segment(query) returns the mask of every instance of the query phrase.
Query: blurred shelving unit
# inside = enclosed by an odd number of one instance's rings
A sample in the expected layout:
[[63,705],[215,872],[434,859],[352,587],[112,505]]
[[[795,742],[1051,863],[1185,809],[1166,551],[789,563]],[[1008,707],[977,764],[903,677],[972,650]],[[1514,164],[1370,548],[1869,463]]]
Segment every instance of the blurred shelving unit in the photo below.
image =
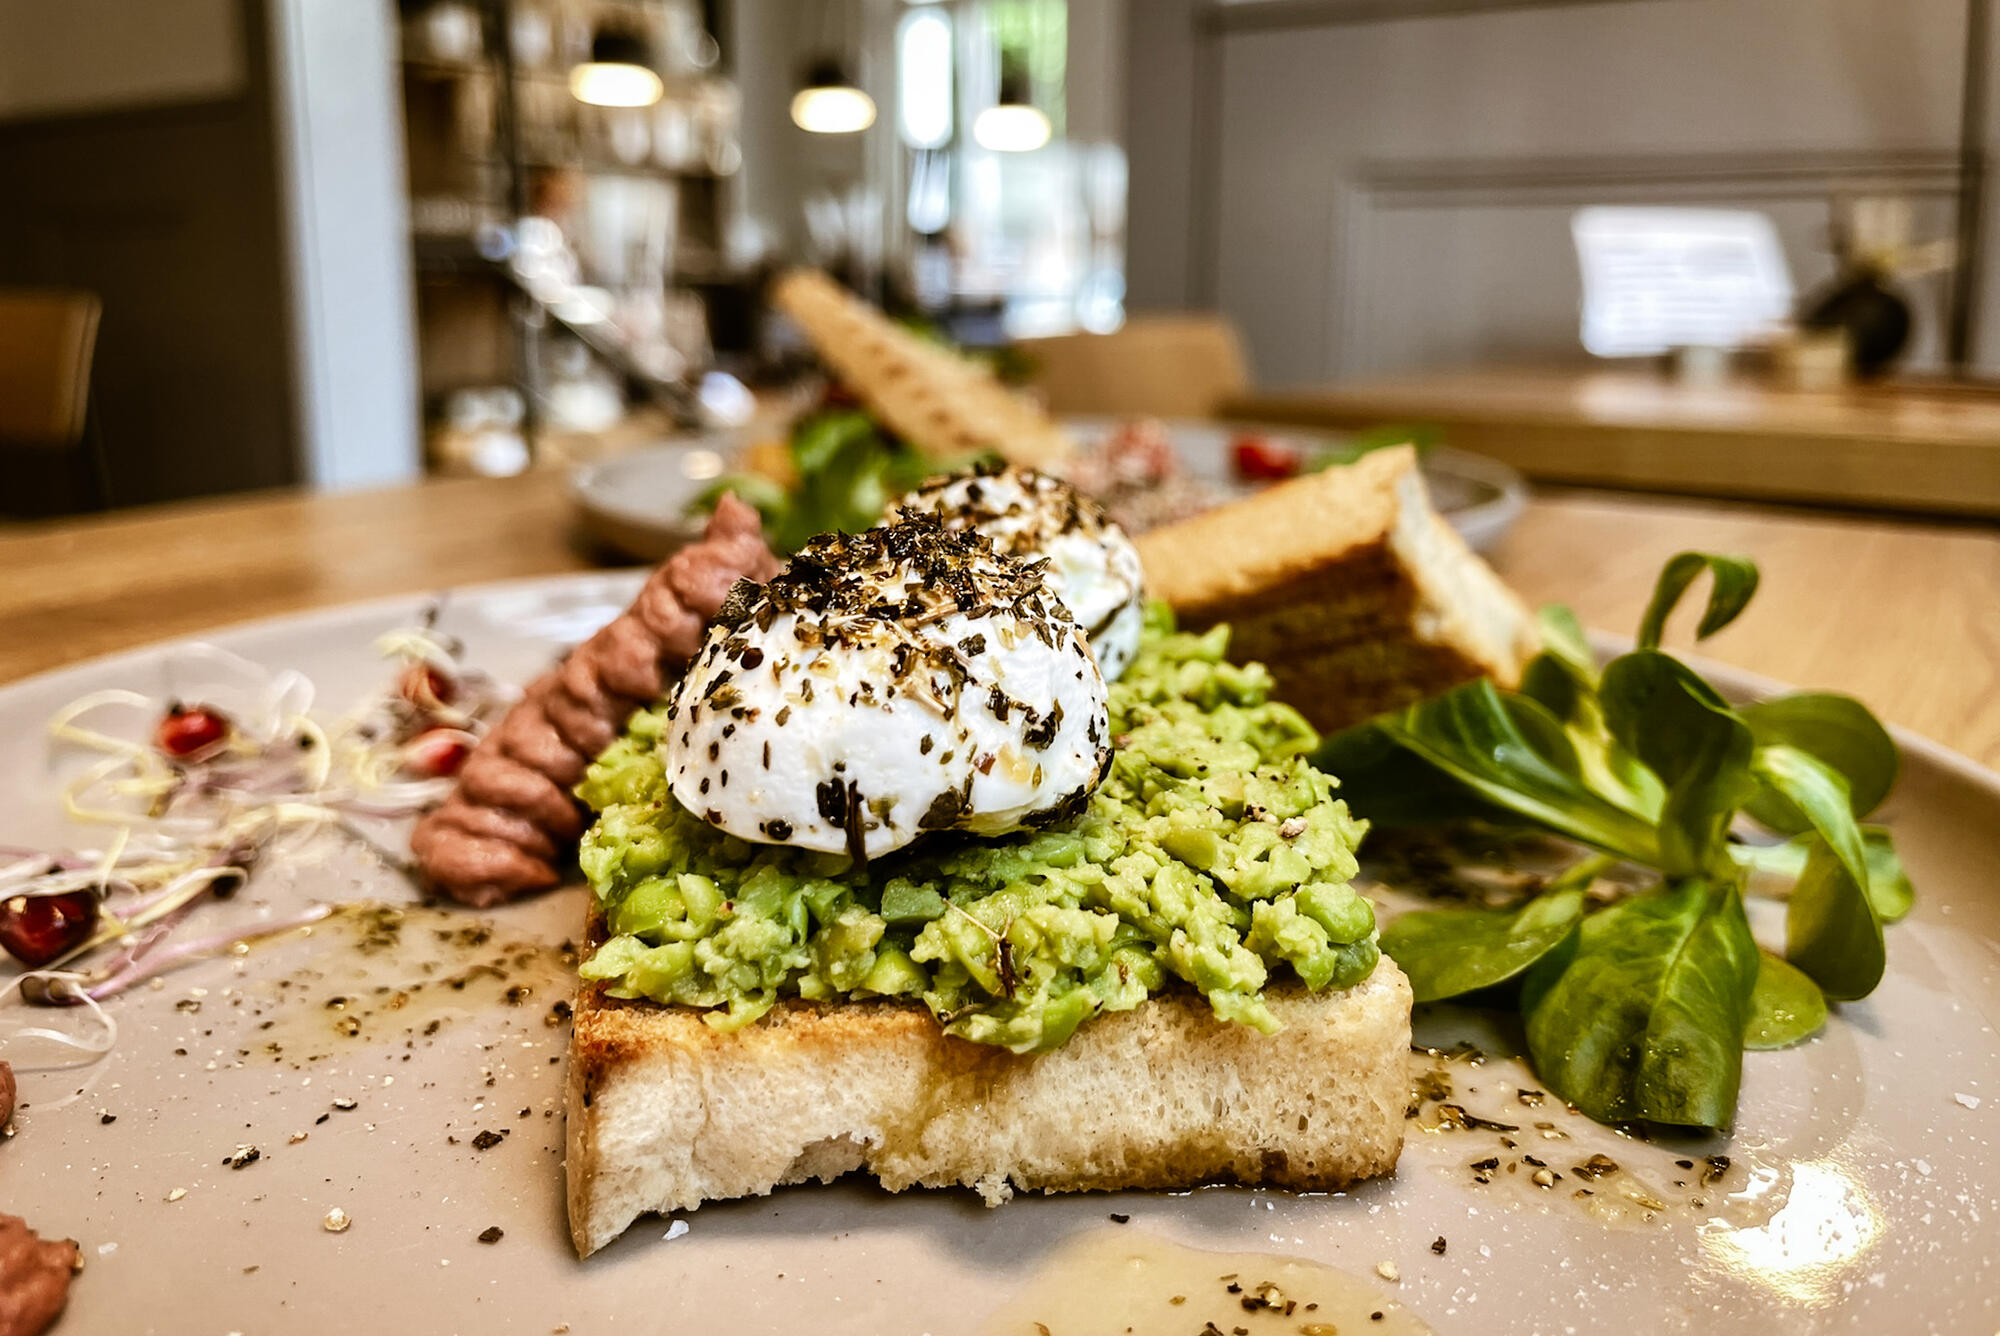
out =
[[[723,284],[732,179],[740,165],[739,98],[716,33],[723,17],[713,0],[402,0],[401,64],[420,367],[430,465],[438,472],[504,473],[589,452],[591,441],[622,439],[630,419],[671,424],[693,416],[688,386],[711,361],[704,285]],[[634,41],[662,87],[657,101],[641,106],[593,106],[572,94],[571,75],[606,32]]]

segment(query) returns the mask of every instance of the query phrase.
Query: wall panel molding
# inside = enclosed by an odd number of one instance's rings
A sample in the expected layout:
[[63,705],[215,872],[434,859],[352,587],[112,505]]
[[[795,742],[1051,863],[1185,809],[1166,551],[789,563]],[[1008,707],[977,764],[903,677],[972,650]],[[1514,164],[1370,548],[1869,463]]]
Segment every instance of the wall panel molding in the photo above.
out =
[[1381,342],[1384,321],[1394,316],[1384,284],[1402,283],[1409,276],[1400,266],[1384,262],[1377,240],[1398,214],[1418,216],[1448,211],[1575,209],[1593,204],[1767,206],[1824,205],[1831,222],[1831,206],[1842,197],[1885,193],[1945,205],[1955,201],[1963,183],[1960,160],[1952,149],[1878,151],[1768,151],[1659,154],[1612,157],[1541,156],[1363,161],[1335,174],[1331,195],[1328,301],[1324,333],[1328,374],[1334,377],[1372,370],[1369,339]]
[[1651,195],[1666,191],[1693,191],[1713,195],[1740,192],[1760,198],[1871,192],[1955,196],[1960,186],[1961,164],[1955,149],[1876,151],[1758,151],[1606,156],[1508,157],[1475,159],[1415,159],[1363,162],[1350,175],[1349,183],[1386,207],[1450,207],[1473,203],[1549,203],[1571,198],[1594,202],[1607,190]]
[[1654,3],[1658,0],[1209,0],[1195,11],[1197,29],[1206,33],[1263,31],[1381,23],[1509,10],[1565,8],[1620,3]]

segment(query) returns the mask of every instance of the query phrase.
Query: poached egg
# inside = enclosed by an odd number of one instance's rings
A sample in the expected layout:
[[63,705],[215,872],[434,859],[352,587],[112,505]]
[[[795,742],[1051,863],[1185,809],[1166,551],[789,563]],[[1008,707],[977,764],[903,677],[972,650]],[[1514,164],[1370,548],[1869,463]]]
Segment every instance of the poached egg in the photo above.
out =
[[989,538],[1000,553],[1024,559],[1046,558],[1048,586],[1066,605],[1083,630],[1106,680],[1117,680],[1136,653],[1143,628],[1144,598],[1143,573],[1138,552],[1128,536],[1098,505],[1061,479],[1032,470],[1011,467],[931,480],[896,503],[887,522],[915,514],[934,514],[951,530],[973,530]]
[[936,829],[995,835],[1060,820],[1079,811],[1105,775],[1111,757],[1105,679],[1069,609],[1047,587],[1044,564],[1002,555],[984,535],[918,512],[857,535],[829,534],[813,539],[774,580],[760,587],[741,583],[717,617],[669,706],[666,756],[669,787],[681,805],[713,826],[745,840],[848,854],[859,862],[891,852]]

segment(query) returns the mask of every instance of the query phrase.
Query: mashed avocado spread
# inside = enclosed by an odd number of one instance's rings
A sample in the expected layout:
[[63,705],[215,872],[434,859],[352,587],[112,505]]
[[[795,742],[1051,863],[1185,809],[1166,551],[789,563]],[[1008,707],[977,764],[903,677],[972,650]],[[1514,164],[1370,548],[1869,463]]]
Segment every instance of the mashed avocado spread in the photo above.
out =
[[710,1009],[709,1023],[725,1031],[753,1021],[780,998],[921,998],[950,1034],[1023,1052],[1053,1049],[1097,1011],[1130,1009],[1177,982],[1201,992],[1218,1016],[1269,1032],[1279,1028],[1261,992],[1288,973],[1312,989],[1354,986],[1377,962],[1372,906],[1349,887],[1363,826],[1332,793],[1336,783],[1305,760],[1318,738],[1296,710],[1268,699],[1272,680],[1262,665],[1228,663],[1226,626],[1199,636],[1175,631],[1165,607],[1151,607],[1139,655],[1110,691],[1109,714],[1116,748],[1109,776],[1077,818],[995,839],[937,834],[905,851],[858,866],[847,856],[742,841],[713,828],[670,797],[660,751],[666,706],[635,715],[624,737],[596,760],[577,793],[601,815],[583,842],[580,859],[613,934],[582,967],[583,978],[610,981],[612,995]]

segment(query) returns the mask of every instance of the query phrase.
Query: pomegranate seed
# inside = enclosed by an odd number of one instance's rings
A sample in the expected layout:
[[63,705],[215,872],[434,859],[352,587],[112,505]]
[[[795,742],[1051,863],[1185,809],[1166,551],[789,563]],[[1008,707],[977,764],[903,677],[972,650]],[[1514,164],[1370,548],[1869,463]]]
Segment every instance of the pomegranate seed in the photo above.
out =
[[175,703],[156,725],[154,743],[158,750],[170,757],[188,761],[201,761],[220,751],[226,743],[231,731],[228,719],[219,711],[204,705],[185,707]]
[[429,662],[418,661],[408,665],[401,676],[399,690],[404,699],[420,708],[427,710],[450,704],[457,695],[457,682]]
[[442,778],[456,775],[472,752],[472,745],[465,734],[457,730],[438,728],[424,731],[404,747],[403,766],[408,771],[429,778]]
[[99,914],[97,897],[86,889],[61,894],[36,896],[18,895],[0,903],[0,946],[30,969],[42,967],[82,943],[96,927]]
[[1232,444],[1232,457],[1236,473],[1245,479],[1261,481],[1277,481],[1295,476],[1302,467],[1303,457],[1295,446],[1260,435],[1246,434],[1237,438]]

